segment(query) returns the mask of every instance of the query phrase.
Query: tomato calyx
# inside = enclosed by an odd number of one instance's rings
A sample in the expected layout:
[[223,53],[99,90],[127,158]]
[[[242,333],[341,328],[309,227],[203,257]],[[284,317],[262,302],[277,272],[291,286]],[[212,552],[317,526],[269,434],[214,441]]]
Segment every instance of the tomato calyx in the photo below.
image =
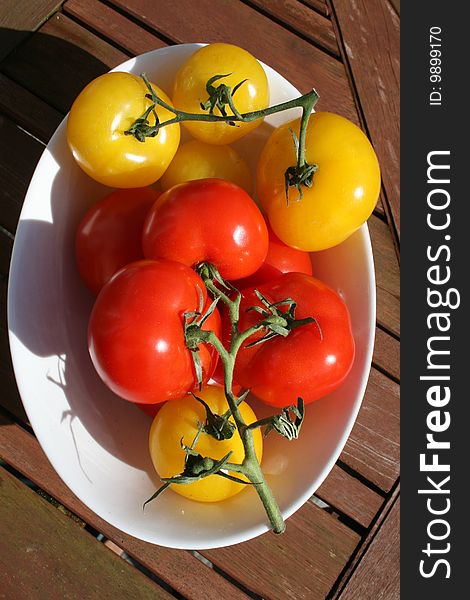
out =
[[[284,408],[280,414],[261,419],[247,426],[249,429],[253,429],[265,426],[264,437],[274,430],[290,441],[298,438],[305,414],[305,405],[303,400],[300,396],[298,399],[297,405],[292,405]],[[291,411],[296,419],[292,420],[290,415]]]
[[[141,73],[141,77],[150,93],[146,94],[144,98],[151,100],[151,104],[144,112],[141,116],[136,119],[128,130],[124,131],[124,135],[132,135],[140,142],[145,142],[146,137],[155,137],[158,133],[161,125],[158,117],[156,113],[156,108],[158,104],[162,105],[162,103],[171,110],[171,107],[159,99],[155,91],[149,81],[145,73]],[[155,125],[151,126],[148,119],[148,118],[151,113],[155,120]]]
[[[247,312],[255,311],[261,314],[264,318],[259,322],[258,327],[268,329],[267,333],[262,337],[246,345],[246,348],[251,347],[267,341],[272,338],[278,336],[286,337],[294,328],[314,322],[319,329],[321,337],[321,330],[318,323],[314,317],[307,317],[303,319],[296,319],[295,314],[297,303],[290,298],[280,301],[272,303],[260,292],[255,289],[254,293],[265,307],[254,306],[247,309]],[[288,309],[284,312],[280,311],[279,308],[284,306]]]
[[215,414],[204,400],[193,393],[193,397],[204,406],[206,413],[206,421],[203,425],[203,431],[217,440],[224,440],[229,439],[232,437],[236,427],[233,423],[228,420],[231,413],[227,412],[223,415]]
[[[295,187],[299,193],[299,201],[303,199],[302,185],[311,188],[313,184],[313,177],[319,167],[315,164],[310,165],[305,159],[304,153],[301,157],[301,147],[299,139],[293,130],[289,129],[292,136],[297,160],[297,164],[287,168],[284,174],[286,200],[288,204],[289,196],[289,187]],[[301,135],[304,120],[302,118],[301,129]]]
[[198,287],[199,295],[199,310],[197,311],[184,313],[183,318],[183,325],[186,342],[188,348],[191,352],[192,357],[199,389],[201,389],[203,380],[203,371],[199,353],[199,345],[204,339],[203,333],[210,333],[202,329],[203,325],[214,312],[219,301],[219,298],[215,298],[204,313],[204,300],[202,292]]
[[170,477],[161,477],[163,484],[153,495],[144,502],[143,508],[162,493],[172,484],[178,484],[187,485],[195,482],[212,475],[218,475],[242,484],[248,485],[252,482],[233,476],[226,472],[226,470],[237,471],[242,472],[242,467],[239,465],[228,463],[233,451],[229,451],[225,456],[218,460],[209,457],[203,456],[194,450],[196,444],[200,435],[204,430],[204,425],[199,423],[199,428],[191,446],[186,446],[181,438],[181,447],[186,453],[184,468],[181,474]]
[[[205,103],[200,103],[201,109],[207,111],[212,115],[217,107],[223,117],[227,117],[226,104],[230,107],[234,116],[241,120],[244,119],[233,103],[233,97],[236,92],[248,79],[241,80],[232,90],[228,85],[222,83],[216,87],[212,84],[217,81],[231,75],[231,73],[223,75],[219,74],[214,76],[209,79],[206,84],[206,90],[209,96]],[[236,125],[234,121],[227,121],[228,125],[232,126]]]

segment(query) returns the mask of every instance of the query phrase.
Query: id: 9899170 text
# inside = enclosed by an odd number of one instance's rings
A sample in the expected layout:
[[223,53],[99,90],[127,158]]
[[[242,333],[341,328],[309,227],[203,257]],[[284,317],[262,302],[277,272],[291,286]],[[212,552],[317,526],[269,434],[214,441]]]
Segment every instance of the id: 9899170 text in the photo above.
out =
[[432,87],[429,96],[429,106],[442,106],[442,48],[441,27],[434,26],[429,28],[429,81]]

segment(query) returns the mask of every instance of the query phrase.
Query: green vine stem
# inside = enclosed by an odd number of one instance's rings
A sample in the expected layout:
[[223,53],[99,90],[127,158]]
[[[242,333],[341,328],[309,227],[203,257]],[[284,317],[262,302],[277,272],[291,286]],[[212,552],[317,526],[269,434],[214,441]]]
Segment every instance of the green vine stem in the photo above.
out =
[[[285,524],[277,502],[269,486],[266,481],[256,455],[252,430],[245,422],[238,407],[237,397],[233,393],[232,389],[233,383],[233,372],[237,353],[244,341],[259,330],[260,326],[253,326],[244,332],[232,337],[231,348],[227,350],[214,332],[200,330],[197,339],[198,343],[205,342],[213,345],[219,354],[224,366],[224,390],[227,401],[244,447],[245,456],[241,465],[230,463],[224,464],[227,470],[243,474],[254,486],[263,504],[270,522],[273,532],[277,534],[283,533],[285,529]],[[238,316],[237,303],[239,306],[239,300],[232,301],[224,294],[225,302],[230,312]],[[209,289],[213,286],[212,281],[206,280],[206,284]]]
[[[294,186],[300,191],[300,200],[302,196],[302,185],[311,186],[313,175],[318,168],[314,165],[310,165],[306,162],[305,153],[305,143],[307,127],[310,115],[319,98],[318,94],[315,89],[297,98],[263,109],[241,114],[236,109],[233,102],[233,94],[243,82],[239,84],[232,90],[223,84],[218,87],[212,86],[213,82],[226,76],[218,75],[210,79],[211,85],[207,87],[209,94],[213,93],[214,101],[219,88],[223,85],[227,104],[232,109],[233,115],[216,115],[211,111],[203,113],[190,113],[177,109],[159,98],[144,72],[141,76],[149,92],[146,96],[152,103],[141,116],[124,133],[128,135],[133,135],[139,142],[144,142],[146,137],[155,137],[163,127],[186,121],[196,121],[216,123],[224,122],[229,126],[235,126],[237,122],[251,122],[281,112],[294,108],[302,108],[302,113],[299,136],[296,142],[297,164],[288,168],[285,175],[286,189],[290,186]],[[155,111],[157,105],[166,109],[174,114],[173,118],[160,122]],[[211,94],[208,101],[201,105],[204,109],[211,106]],[[155,125],[150,125],[148,119],[150,114],[154,115]]]
[[[252,336],[262,330],[269,332],[255,343],[261,343],[276,335],[287,336],[292,329],[316,321],[313,317],[299,320],[295,318],[295,303],[290,299],[272,304],[258,292],[258,296],[264,305],[263,309],[257,308],[262,317],[258,323],[241,332],[238,327],[241,296],[240,292],[224,282],[214,267],[207,263],[202,263],[197,269],[207,289],[217,301],[223,301],[228,311],[232,326],[230,343],[228,350],[214,332],[202,330],[198,325],[186,327],[185,332],[188,347],[193,348],[202,343],[209,343],[217,350],[224,367],[224,391],[230,410],[219,419],[227,419],[232,415],[243,444],[245,455],[241,465],[225,462],[224,469],[243,474],[255,488],[266,510],[272,529],[276,533],[282,533],[286,528],[277,502],[265,478],[255,452],[254,440],[252,433],[254,429],[267,426],[265,434],[274,429],[289,440],[297,438],[303,420],[304,412],[303,400],[299,398],[297,407],[293,406],[283,409],[282,414],[248,424],[244,420],[239,409],[239,404],[246,394],[239,398],[233,392],[233,377],[235,362],[240,348]],[[233,294],[225,293],[219,286],[225,287],[227,291],[232,290]],[[290,410],[296,416],[295,422],[289,416]],[[280,305],[288,308],[284,313],[279,310]],[[219,471],[219,475],[227,475]]]

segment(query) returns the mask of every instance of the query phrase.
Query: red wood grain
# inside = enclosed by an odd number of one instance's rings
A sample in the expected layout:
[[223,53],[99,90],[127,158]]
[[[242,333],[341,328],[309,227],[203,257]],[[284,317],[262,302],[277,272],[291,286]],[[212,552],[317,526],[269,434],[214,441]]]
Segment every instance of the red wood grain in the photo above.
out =
[[337,57],[339,57],[339,51],[334,30],[330,20],[324,16],[313,10],[298,0],[245,0],[249,5],[257,7],[309,40],[318,45]]
[[59,600],[66,598],[82,598],[85,590],[87,598],[138,598],[144,600],[168,600],[174,597],[124,561],[116,559],[106,547],[47,502],[41,498],[0,466],[0,548],[1,596],[10,600],[36,599]]
[[399,600],[400,594],[400,500],[397,499],[381,528],[373,539],[364,556],[344,589],[338,597],[338,600],[387,600]]
[[380,0],[332,0],[336,18],[340,27],[343,41],[368,129],[382,168],[382,177],[390,210],[398,235],[400,231],[399,188],[400,184],[399,157],[400,117],[399,96],[400,82],[399,17],[388,1]]
[[313,8],[323,15],[328,16],[330,12],[328,5],[326,1],[327,0],[301,0],[303,3]]
[[166,43],[156,36],[138,25],[107,5],[97,0],[69,0],[62,6],[65,13],[72,16],[86,26],[105,38],[111,40],[131,55],[137,55],[166,46]]
[[[363,598],[362,593],[366,594],[367,600],[378,597],[382,600],[396,600],[399,587],[399,561],[398,532],[400,486],[397,485],[382,508],[368,533],[364,538],[329,596],[329,600],[345,600],[340,596],[344,592],[348,594],[347,590],[356,570],[361,570],[361,563],[364,558],[368,564],[369,568],[366,577],[361,578],[369,589],[352,597],[359,600]],[[374,551],[371,559],[367,560],[366,556],[372,548],[376,537],[378,538],[378,546],[381,560],[373,560],[378,554]],[[385,588],[387,595],[382,595]],[[389,517],[391,521],[390,527],[388,523]]]
[[337,511],[348,516],[364,527],[368,527],[379,510],[383,502],[383,497],[378,494],[338,466],[336,464],[324,482],[314,494]]
[[373,216],[367,221],[372,243],[375,266],[377,305],[377,322],[385,329],[397,336],[400,334],[400,280],[399,265],[391,231],[386,223]]
[[286,532],[280,536],[266,534],[247,542],[226,548],[203,552],[204,555],[230,575],[239,578],[243,577],[242,582],[260,596],[274,600],[280,600],[306,598],[310,600],[323,600],[332,586],[359,540],[359,536],[324,511],[310,503],[307,503],[288,520]]
[[344,462],[367,479],[385,491],[389,491],[394,484],[399,474],[399,466],[400,450],[399,441],[400,437],[399,418],[399,386],[384,375],[373,369],[369,381],[363,403],[356,422],[340,458]]
[[377,326],[376,331],[373,362],[378,368],[398,381],[400,378],[400,344],[398,340],[378,327]]

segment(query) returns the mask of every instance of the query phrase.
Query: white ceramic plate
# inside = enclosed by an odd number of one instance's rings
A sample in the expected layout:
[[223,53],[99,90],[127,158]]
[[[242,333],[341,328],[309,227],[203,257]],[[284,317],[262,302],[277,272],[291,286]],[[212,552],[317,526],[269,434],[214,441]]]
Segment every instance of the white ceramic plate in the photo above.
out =
[[[248,540],[268,530],[264,510],[253,489],[247,489],[229,501],[213,504],[193,503],[169,490],[142,511],[142,505],[159,484],[148,455],[147,442],[150,419],[132,404],[118,398],[107,389],[95,373],[87,353],[86,330],[93,299],[81,283],[74,264],[73,242],[76,225],[89,205],[106,193],[107,189],[88,178],[76,165],[67,147],[64,120],[51,139],[35,171],[23,207],[14,245],[9,282],[8,315],[11,351],[19,390],[31,424],[43,449],[56,471],[78,498],[105,520],[129,534],[152,543],[175,548],[202,549],[224,546]],[[266,441],[263,468],[286,519],[315,492],[335,463],[350,433],[362,400],[370,369],[375,323],[375,284],[372,253],[367,227],[363,226],[358,232],[335,248],[314,255],[315,274],[341,293],[350,310],[357,350],[354,366],[344,385],[329,397],[309,405],[300,438],[292,443],[272,433]],[[171,93],[173,76],[179,66],[199,45],[187,44],[153,51],[128,61],[116,69],[138,74],[145,72],[166,91]],[[235,145],[253,167],[260,150],[272,126],[297,115],[284,113],[272,117],[251,136]],[[280,75],[265,65],[273,104],[298,96],[298,91]],[[258,406],[259,418],[270,411]]]

